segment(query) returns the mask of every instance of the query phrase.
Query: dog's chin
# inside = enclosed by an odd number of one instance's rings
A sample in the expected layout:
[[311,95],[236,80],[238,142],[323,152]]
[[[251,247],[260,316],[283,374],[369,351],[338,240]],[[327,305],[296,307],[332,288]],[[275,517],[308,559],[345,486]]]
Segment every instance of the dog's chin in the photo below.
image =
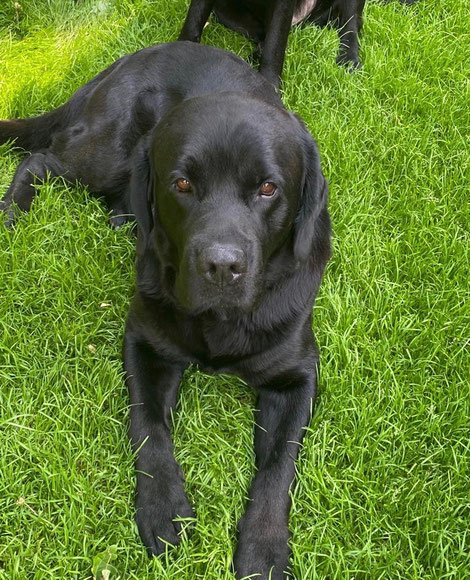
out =
[[259,302],[257,293],[247,291],[245,288],[235,289],[228,291],[213,289],[209,290],[203,285],[199,287],[187,289],[184,285],[176,283],[175,288],[175,297],[179,306],[189,314],[196,315],[211,312],[222,318],[227,318],[232,313],[241,312],[248,313],[254,310]]
[[231,313],[241,313],[239,312],[249,313],[255,309],[257,301],[253,299],[242,298],[238,299],[226,299],[222,297],[192,296],[194,297],[182,296],[178,296],[178,301],[181,307],[190,314],[196,315],[210,312],[223,319],[229,317]]

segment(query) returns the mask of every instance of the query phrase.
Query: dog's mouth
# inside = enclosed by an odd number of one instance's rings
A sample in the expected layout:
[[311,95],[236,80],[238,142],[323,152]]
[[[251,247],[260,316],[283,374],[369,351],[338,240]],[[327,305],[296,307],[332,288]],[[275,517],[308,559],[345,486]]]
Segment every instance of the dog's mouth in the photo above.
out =
[[188,278],[183,275],[177,275],[175,281],[175,295],[178,302],[183,308],[191,312],[198,313],[211,310],[212,311],[243,310],[241,311],[249,312],[253,310],[258,302],[258,293],[252,277],[244,275],[229,285],[219,285],[208,282],[200,276]]

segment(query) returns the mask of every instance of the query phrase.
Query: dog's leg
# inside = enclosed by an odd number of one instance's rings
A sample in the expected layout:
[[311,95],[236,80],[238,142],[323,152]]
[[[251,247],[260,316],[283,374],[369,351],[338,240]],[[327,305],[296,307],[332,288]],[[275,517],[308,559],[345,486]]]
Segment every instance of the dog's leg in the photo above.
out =
[[276,0],[266,17],[265,29],[266,35],[261,49],[262,53],[259,72],[277,88],[279,89],[288,37],[291,26],[296,0]]
[[54,177],[63,175],[65,176],[67,172],[55,155],[46,150],[43,152],[37,152],[26,158],[19,166],[12,182],[0,204],[0,211],[7,213],[6,226],[12,226],[16,219],[15,210],[15,206],[24,212],[29,211],[33,200],[36,194],[36,186],[42,181],[46,180],[47,176]]
[[186,40],[188,41],[199,42],[205,25],[214,6],[216,0],[192,0],[182,29],[179,36],[178,40],[182,41]]
[[356,69],[362,68],[359,57],[359,36],[362,26],[362,16],[365,0],[348,0],[340,3],[339,8],[339,23],[338,21],[340,43],[339,52],[336,60],[338,64],[349,65]]
[[289,553],[288,542],[289,538],[288,521],[291,503],[289,489],[295,475],[295,462],[304,432],[310,418],[312,400],[315,396],[316,384],[316,372],[313,368],[310,375],[303,369],[278,379],[260,390],[258,405],[259,412],[256,417],[255,445],[257,473],[251,487],[248,507],[239,524],[238,546],[234,558],[234,566],[238,579],[252,574],[261,580],[284,580],[288,562]]
[[130,438],[134,449],[137,453],[136,465],[137,475],[136,520],[140,536],[150,555],[158,555],[165,551],[165,542],[175,545],[179,542],[178,534],[181,529],[181,523],[173,520],[177,518],[193,517],[193,512],[189,504],[184,490],[182,472],[174,457],[170,431],[171,423],[171,411],[175,406],[183,368],[162,358],[146,343],[138,340],[129,329],[126,329],[124,349],[124,361],[131,406]]

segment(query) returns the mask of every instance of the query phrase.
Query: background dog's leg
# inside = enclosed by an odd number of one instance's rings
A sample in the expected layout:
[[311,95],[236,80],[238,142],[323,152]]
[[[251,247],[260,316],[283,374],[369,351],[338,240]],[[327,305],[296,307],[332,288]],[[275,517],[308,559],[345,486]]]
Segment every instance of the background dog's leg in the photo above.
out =
[[215,0],[192,0],[182,29],[180,34],[178,40],[187,40],[195,42],[199,42],[205,25],[214,6]]
[[294,462],[298,454],[305,427],[309,422],[311,410],[311,403],[315,396],[316,382],[316,372],[313,368],[310,376],[305,376],[305,369],[276,380],[276,384],[268,385],[260,391],[258,402],[259,411],[255,418],[256,423],[255,442],[257,473],[251,487],[249,503],[245,514],[240,521],[238,545],[234,558],[234,567],[238,578],[253,574],[261,574],[258,580],[284,580],[287,567],[289,554],[288,541],[289,537],[288,522],[291,500],[288,492],[295,475],[295,467]]
[[278,89],[280,83],[288,37],[291,26],[295,5],[295,0],[277,0],[273,5],[270,11],[266,16],[266,21],[265,25],[266,35],[262,48],[262,54],[260,68],[260,73]]
[[337,58],[337,64],[343,64],[350,65],[354,68],[361,68],[359,56],[359,36],[362,26],[362,16],[365,0],[348,0],[341,3],[339,9],[339,24],[338,22],[340,43],[339,52]]
[[136,467],[137,475],[136,520],[140,536],[150,555],[158,555],[165,551],[165,541],[175,545],[179,542],[178,533],[181,529],[181,523],[173,521],[177,517],[193,517],[193,512],[189,504],[184,490],[182,472],[174,457],[170,431],[171,423],[171,410],[175,407],[183,368],[163,359],[147,344],[136,339],[130,330],[126,330],[124,349],[124,360],[127,384],[130,392],[131,411],[130,436],[133,447],[137,452]]
[[244,4],[235,2],[232,0],[217,0],[214,7],[214,11],[219,22],[223,25],[245,36],[255,43],[256,47],[252,57],[258,65],[261,58],[262,46],[265,36],[265,27],[264,22],[258,13],[251,12]]
[[36,186],[46,179],[48,175],[51,177],[55,177],[66,174],[66,170],[62,165],[55,155],[46,150],[45,152],[40,152],[34,153],[23,161],[18,168],[13,180],[2,201],[0,201],[0,211],[7,212],[7,218],[6,225],[11,226],[15,220],[15,207],[11,204],[15,204],[20,209],[24,211],[29,211],[33,200],[36,194]]

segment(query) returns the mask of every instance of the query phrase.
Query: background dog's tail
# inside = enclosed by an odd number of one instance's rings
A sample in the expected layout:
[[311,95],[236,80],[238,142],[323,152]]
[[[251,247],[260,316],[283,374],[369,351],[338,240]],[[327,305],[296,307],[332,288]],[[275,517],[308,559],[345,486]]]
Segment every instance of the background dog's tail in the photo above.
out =
[[26,119],[16,119],[0,121],[0,144],[10,141],[14,142],[15,146],[20,147],[28,151],[34,151],[39,149],[46,148],[50,145],[55,132],[63,126],[64,116],[64,106],[53,111],[39,116]]

